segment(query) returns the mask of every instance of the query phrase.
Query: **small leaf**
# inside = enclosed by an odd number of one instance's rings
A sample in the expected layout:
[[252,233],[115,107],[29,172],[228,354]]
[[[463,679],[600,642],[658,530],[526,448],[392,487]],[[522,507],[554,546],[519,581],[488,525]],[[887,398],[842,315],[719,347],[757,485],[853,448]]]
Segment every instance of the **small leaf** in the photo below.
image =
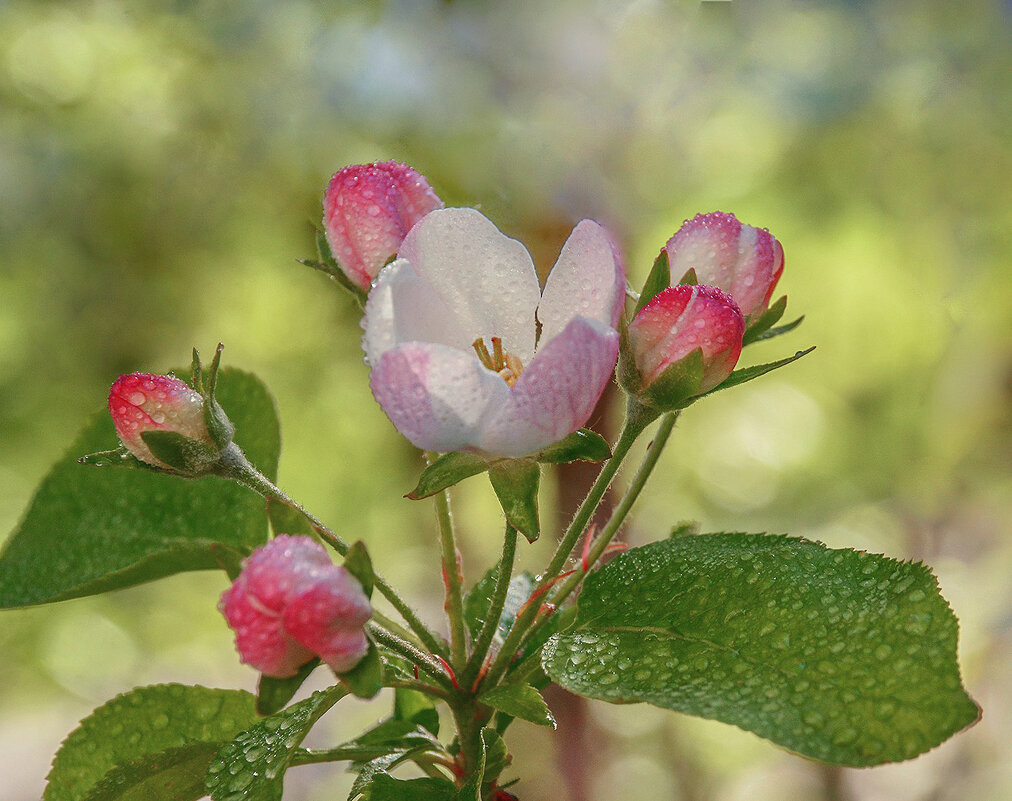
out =
[[762,314],[758,318],[753,321],[749,321],[748,326],[743,337],[743,347],[759,339],[762,334],[770,329],[775,323],[781,319],[786,309],[787,301],[787,296],[782,296]]
[[321,663],[320,658],[313,658],[301,667],[295,676],[284,678],[276,678],[261,674],[258,684],[256,702],[256,710],[259,715],[264,716],[274,714],[280,710],[291,700],[308,677]]
[[348,690],[357,697],[369,699],[375,696],[383,687],[383,668],[379,653],[374,643],[370,639],[368,652],[356,666],[349,671],[339,674],[338,677]]
[[264,719],[242,732],[220,750],[207,769],[205,789],[214,801],[281,801],[284,775],[295,751],[317,720],[347,693],[342,687],[336,686],[318,692],[278,713]]
[[[494,566],[486,574],[467,594],[464,600],[464,609],[465,621],[472,639],[477,638],[488,616],[495,587],[498,566]],[[538,583],[530,573],[524,572],[511,578],[505,602],[496,633],[496,641],[501,643],[507,635],[520,609],[530,596]]]
[[751,342],[768,340],[780,335],[788,333],[798,327],[804,319],[803,315],[784,325],[772,328],[754,337]]
[[432,495],[454,485],[464,479],[483,472],[489,469],[489,464],[484,458],[471,453],[459,452],[452,452],[440,455],[423,471],[415,488],[404,497],[414,500],[418,500]]
[[350,548],[344,558],[344,568],[359,581],[367,597],[371,598],[375,579],[370,558],[365,545],[362,541],[356,541]]
[[421,726],[435,736],[439,734],[439,716],[434,704],[429,697],[418,691],[398,687],[395,691],[394,719],[413,723]]
[[555,728],[556,722],[551,712],[540,693],[536,689],[525,683],[499,685],[479,697],[479,702],[516,718],[520,718],[536,724]]
[[814,350],[815,346],[796,352],[793,356],[784,358],[773,362],[740,369],[733,371],[727,379],[716,387],[699,397],[704,397],[719,391],[748,382],[779,368],[796,361]]
[[[0,608],[13,608],[96,594],[149,581],[183,571],[219,568],[221,548],[245,555],[266,541],[267,531],[264,501],[248,490],[216,477],[185,479],[152,471],[83,466],[77,462],[78,455],[106,449],[118,440],[107,409],[98,414],[43,481],[21,523],[8,540],[0,558]],[[232,369],[221,370],[218,395],[238,426],[237,441],[248,457],[269,479],[275,477],[281,440],[274,401],[264,385],[253,375]]]
[[122,763],[112,770],[83,797],[82,801],[196,801],[205,796],[204,779],[208,765],[222,745],[221,743],[194,743],[185,746],[170,748],[153,755],[148,755]]
[[977,719],[980,711],[962,687],[956,657],[958,623],[927,567],[783,536],[720,534],[670,539],[627,551],[588,577],[580,596],[576,627],[551,639],[542,653],[545,670],[559,685],[582,695],[618,703],[639,701],[737,725],[803,755],[834,764],[864,766],[909,759],[932,748]]
[[602,462],[610,458],[612,454],[607,441],[600,435],[589,429],[579,429],[558,442],[541,451],[534,457],[538,462],[547,463],[567,463],[575,461]]
[[406,780],[397,779],[386,773],[378,773],[369,785],[368,797],[369,801],[455,801],[458,797],[454,784],[450,780],[426,777]]
[[[201,776],[218,748],[257,720],[253,695],[245,692],[170,684],[137,688],[110,701],[95,710],[65,740],[54,760],[43,797],[44,801],[81,801],[94,791],[96,798],[119,798],[115,792],[126,792],[138,777],[138,760],[147,760],[166,772],[178,768],[181,776],[188,775],[194,763],[205,755]],[[193,747],[187,751],[178,751],[181,746]],[[109,783],[102,785],[103,777],[109,778]]]
[[509,459],[496,462],[489,468],[489,478],[508,521],[532,543],[540,537],[540,527],[538,511],[538,491],[540,476],[540,467],[537,462],[526,459]]
[[641,290],[639,298],[634,308],[633,317],[658,294],[670,286],[670,266],[666,249],[662,249],[653,264],[650,272]]

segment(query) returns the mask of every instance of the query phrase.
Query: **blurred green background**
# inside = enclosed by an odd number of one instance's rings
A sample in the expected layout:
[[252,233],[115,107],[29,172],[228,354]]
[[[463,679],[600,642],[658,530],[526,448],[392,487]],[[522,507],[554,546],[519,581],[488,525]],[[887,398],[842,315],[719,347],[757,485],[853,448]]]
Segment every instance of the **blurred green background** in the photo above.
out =
[[[914,762],[862,771],[829,769],[790,755],[735,729],[640,706],[568,705],[566,732],[512,731],[523,801],[614,798],[692,800],[996,799],[1012,797],[1010,627],[1012,396],[1012,10],[1002,2],[515,2],[243,2],[0,2],[0,520],[11,531],[38,481],[124,371],[165,371],[224,341],[226,362],[258,373],[277,394],[285,438],[280,483],[349,538],[364,537],[382,569],[434,621],[441,606],[432,510],[401,499],[420,467],[368,394],[356,311],[331,285],[293,260],[308,255],[329,174],[349,163],[397,157],[421,170],[449,205],[477,205],[548,268],[575,220],[593,216],[622,243],[634,285],[684,217],[720,208],[773,231],[786,249],[788,317],[807,314],[797,333],[748,350],[748,361],[765,361],[814,343],[819,349],[796,365],[688,411],[626,534],[635,543],[658,537],[680,519],[698,519],[704,529],[786,532],[931,563],[962,623],[961,655],[967,687],[986,710],[981,724]],[[6,801],[36,799],[59,740],[93,707],[134,684],[173,681],[253,688],[256,675],[236,662],[230,634],[214,608],[224,577],[202,573],[96,598],[0,615],[0,782]],[[496,557],[499,535],[492,492],[476,479],[456,493],[466,569],[473,580]],[[339,767],[292,770],[285,801],[339,798],[350,782]],[[347,737],[383,710],[349,701],[325,719],[319,737]],[[544,564],[548,536],[522,554],[525,566]]]

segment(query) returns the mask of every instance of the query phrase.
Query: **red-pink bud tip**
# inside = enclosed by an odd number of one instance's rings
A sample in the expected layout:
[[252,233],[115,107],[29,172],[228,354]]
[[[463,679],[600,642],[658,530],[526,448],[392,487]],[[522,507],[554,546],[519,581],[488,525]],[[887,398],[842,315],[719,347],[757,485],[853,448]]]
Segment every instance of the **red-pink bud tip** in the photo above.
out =
[[323,224],[327,240],[338,264],[352,282],[367,291],[379,271],[397,252],[408,231],[429,212],[442,207],[443,203],[422,175],[407,165],[393,161],[347,166],[333,176],[325,192]]
[[310,537],[282,534],[254,551],[244,562],[241,574],[222,596],[219,607],[236,636],[236,644],[241,660],[268,676],[283,678],[295,675],[300,667],[316,655],[339,674],[351,669],[367,654],[368,642],[363,628],[372,614],[370,603],[359,582],[344,568],[332,563],[323,547]]
[[184,382],[172,376],[137,373],[120,376],[111,388],[108,403],[116,431],[124,445],[135,457],[149,464],[165,468],[169,467],[154,456],[141,437],[145,431],[172,431],[194,440],[210,442],[203,415],[203,401],[200,395]]

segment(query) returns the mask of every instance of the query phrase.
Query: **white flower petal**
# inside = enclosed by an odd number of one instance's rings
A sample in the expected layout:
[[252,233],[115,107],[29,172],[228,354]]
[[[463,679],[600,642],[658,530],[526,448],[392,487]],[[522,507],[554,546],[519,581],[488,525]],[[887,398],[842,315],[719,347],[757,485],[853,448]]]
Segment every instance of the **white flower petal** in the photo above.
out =
[[556,264],[549,275],[537,314],[542,326],[540,342],[545,343],[562,331],[572,319],[578,316],[599,321],[613,329],[617,324],[625,298],[625,275],[621,262],[606,231],[594,221],[584,220],[576,226],[562,249]]
[[503,235],[491,221],[473,209],[449,208],[431,212],[412,228],[402,244],[398,256],[409,261],[418,275],[428,280],[452,313],[461,339],[469,343],[480,337],[501,336],[505,349],[527,362],[534,352],[535,313],[540,297],[540,289],[536,273],[529,254],[522,244]]
[[486,419],[508,399],[509,388],[500,376],[484,368],[475,354],[433,343],[407,342],[385,351],[373,364],[369,382],[374,396],[399,432],[419,448],[439,452],[447,452],[473,446]]
[[363,345],[368,361],[375,362],[386,351],[404,342],[414,341],[438,343],[470,352],[472,340],[457,322],[456,316],[428,281],[418,275],[411,264],[403,259],[399,259],[382,269],[368,297],[362,324],[364,330]]
[[586,423],[612,375],[618,353],[619,337],[616,331],[601,322],[578,317],[570,322],[563,331],[543,346],[510,391],[507,402],[500,408],[492,407],[493,413],[481,430],[477,446],[488,453],[511,457],[524,456],[558,441]]

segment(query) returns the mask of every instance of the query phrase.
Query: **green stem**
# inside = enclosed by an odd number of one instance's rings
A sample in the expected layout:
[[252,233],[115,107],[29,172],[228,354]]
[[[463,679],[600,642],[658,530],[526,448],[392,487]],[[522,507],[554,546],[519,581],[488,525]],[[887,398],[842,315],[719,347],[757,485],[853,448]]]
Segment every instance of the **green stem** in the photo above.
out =
[[440,534],[442,558],[442,569],[445,586],[445,600],[444,607],[449,621],[451,661],[455,670],[462,670],[466,659],[466,646],[462,591],[462,580],[460,572],[459,557],[452,518],[450,511],[448,489],[435,494],[435,505]]
[[468,689],[477,678],[494,636],[498,628],[508,593],[515,559],[518,531],[512,524],[507,523],[504,538],[502,554],[498,566],[497,576],[486,619],[472,649],[472,653],[461,678],[461,686]]
[[[637,437],[658,416],[658,412],[642,405],[631,396],[628,403],[625,423],[613,450],[612,456],[603,466],[598,476],[562,537],[550,562],[533,594],[543,593],[558,577],[575,546]],[[508,668],[529,628],[536,618],[540,608],[539,603],[529,603],[515,621],[500,651],[487,672],[483,682],[489,686],[494,686]]]
[[[233,443],[223,454],[219,472],[222,477],[233,480],[269,500],[275,500],[304,515],[318,535],[341,555],[345,555],[350,547],[346,542],[307,510],[289,497],[251,464]],[[377,574],[374,579],[374,586],[391,604],[429,650],[445,657],[447,653],[446,646],[422,621],[391,585]]]
[[371,622],[368,627],[370,633],[376,641],[402,656],[436,681],[442,687],[446,690],[450,689],[452,685],[447,675],[438,661],[428,654],[424,653],[409,642],[398,637],[379,625]]
[[624,495],[603,529],[588,551],[585,571],[583,565],[558,588],[553,596],[552,601],[557,607],[569,596],[584,577],[594,566],[601,557],[623,523],[637,499],[654,469],[669,438],[679,414],[675,411],[665,414],[639,467]]

